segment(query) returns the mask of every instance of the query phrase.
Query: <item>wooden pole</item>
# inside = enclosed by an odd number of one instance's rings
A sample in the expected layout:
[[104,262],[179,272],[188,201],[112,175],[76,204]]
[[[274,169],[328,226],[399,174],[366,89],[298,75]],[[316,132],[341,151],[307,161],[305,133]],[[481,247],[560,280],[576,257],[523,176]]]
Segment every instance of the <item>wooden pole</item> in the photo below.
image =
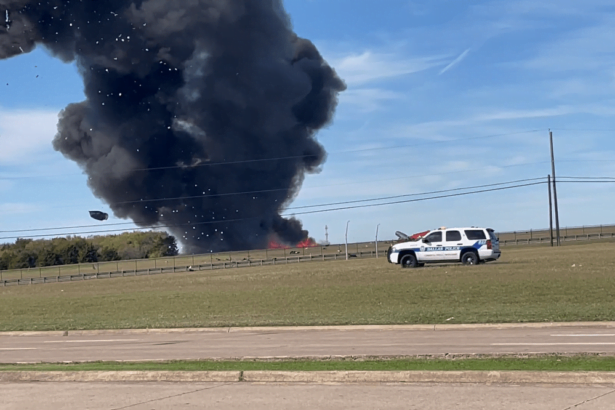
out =
[[552,176],[548,175],[548,184],[549,206],[549,221],[550,235],[550,239],[551,247],[555,246],[554,245],[553,224],[553,217],[552,202],[551,181],[551,177]]
[[554,156],[553,139],[553,134],[550,130],[550,144],[551,158],[552,172],[553,194],[555,214],[555,218],[557,246],[560,246],[560,228],[559,221],[558,204],[556,183],[555,164]]

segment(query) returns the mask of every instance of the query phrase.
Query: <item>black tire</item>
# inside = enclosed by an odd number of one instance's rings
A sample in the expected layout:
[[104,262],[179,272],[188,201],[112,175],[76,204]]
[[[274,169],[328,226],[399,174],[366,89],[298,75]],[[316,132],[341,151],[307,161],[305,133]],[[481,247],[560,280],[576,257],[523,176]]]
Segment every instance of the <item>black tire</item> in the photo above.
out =
[[462,263],[465,265],[476,265],[480,263],[479,257],[478,257],[477,253],[476,253],[472,251],[465,253],[462,257]]
[[413,254],[405,254],[401,259],[400,263],[402,268],[413,268],[417,267],[418,263],[415,255]]

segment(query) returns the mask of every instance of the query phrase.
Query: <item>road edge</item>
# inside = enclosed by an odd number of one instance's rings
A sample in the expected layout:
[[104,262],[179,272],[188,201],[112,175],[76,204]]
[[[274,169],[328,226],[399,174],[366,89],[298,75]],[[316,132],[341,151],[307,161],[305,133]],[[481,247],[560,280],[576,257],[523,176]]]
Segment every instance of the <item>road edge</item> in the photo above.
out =
[[516,371],[324,371],[318,372],[264,371],[191,372],[139,371],[95,372],[81,371],[83,372],[0,372],[0,383],[65,382],[76,382],[80,383],[95,382],[101,383],[124,382],[221,383],[292,383],[314,384],[383,383],[490,384],[547,384],[570,385],[615,384],[615,372],[538,372]]
[[18,331],[0,332],[0,336],[20,337],[45,336],[72,336],[115,335],[163,334],[182,333],[205,333],[209,332],[220,333],[255,332],[285,332],[308,331],[388,331],[393,330],[426,331],[469,330],[494,329],[502,330],[509,329],[530,329],[553,328],[583,327],[588,328],[615,328],[615,321],[607,322],[545,322],[477,324],[438,324],[398,325],[356,325],[334,326],[278,326],[256,327],[229,327],[195,328],[145,329],[118,329],[51,331]]

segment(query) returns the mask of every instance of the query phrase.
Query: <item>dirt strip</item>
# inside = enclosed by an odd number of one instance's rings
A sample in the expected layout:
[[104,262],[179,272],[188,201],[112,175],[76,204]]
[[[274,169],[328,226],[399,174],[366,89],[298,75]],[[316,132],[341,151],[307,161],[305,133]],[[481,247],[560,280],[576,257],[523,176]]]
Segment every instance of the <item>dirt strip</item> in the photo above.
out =
[[34,372],[0,372],[0,383],[63,382],[188,382],[287,383],[307,383],[312,384],[343,383],[462,383],[485,384],[563,384],[568,385],[615,384],[615,372],[537,372],[515,371],[326,371],[304,372],[281,371],[179,372],[151,371],[123,371],[101,372],[92,371],[72,372]]

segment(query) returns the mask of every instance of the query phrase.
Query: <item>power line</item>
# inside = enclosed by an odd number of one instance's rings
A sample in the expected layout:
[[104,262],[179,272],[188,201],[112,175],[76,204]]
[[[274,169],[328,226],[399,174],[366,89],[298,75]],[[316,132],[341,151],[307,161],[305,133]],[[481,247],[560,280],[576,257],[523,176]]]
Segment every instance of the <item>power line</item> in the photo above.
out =
[[[530,179],[525,179],[492,184],[456,188],[452,189],[418,193],[407,194],[385,197],[339,202],[288,208],[286,210],[302,209],[311,208],[342,205],[349,204],[387,200],[413,196],[420,196],[474,189],[497,186],[507,185],[524,182],[542,180],[545,178],[534,178]],[[48,231],[68,229],[81,229],[95,227],[99,227],[100,223],[95,225],[70,226],[64,227],[19,230],[5,231],[0,231],[0,233],[40,232],[44,231]],[[136,224],[138,225],[141,222],[128,222],[124,223],[120,223],[106,224],[106,226],[120,226]]]
[[433,191],[423,193],[407,194],[371,199],[357,200],[317,205],[312,205],[289,208],[287,209],[300,209],[313,208],[327,206],[333,206],[357,203],[370,202],[382,200],[387,200],[408,197],[415,196],[430,195],[442,193],[460,191],[464,190],[498,186],[507,185],[524,182],[544,180],[544,176],[540,178],[535,178],[512,181],[507,182],[490,184],[459,188],[445,190]]
[[[486,189],[474,191],[444,195],[430,197],[373,204],[360,205],[303,212],[281,215],[286,217],[300,215],[305,215],[354,209],[378,207],[406,203],[420,202],[430,200],[464,196],[476,194],[506,190],[545,184],[547,182],[535,182],[504,187]],[[102,233],[114,233],[132,231],[140,229],[149,229],[174,228],[188,226],[192,227],[206,225],[244,221],[258,219],[262,217],[256,217],[244,218],[229,220],[223,220],[171,225],[163,225],[145,228],[106,230],[101,230],[86,232],[62,232],[55,234],[63,236],[101,234]],[[48,237],[49,233],[41,235],[0,237],[1,240],[20,238],[35,238]],[[70,227],[69,229],[79,229]]]
[[[454,143],[455,142],[494,138],[508,136],[526,134],[543,131],[539,129],[530,130],[473,137],[461,138],[438,141],[430,141],[414,144],[370,148],[329,152],[326,154],[331,155],[354,153],[367,152],[414,147],[436,144]],[[296,156],[292,156],[269,158],[252,159],[233,161],[209,162],[201,163],[193,165],[179,165],[160,167],[140,168],[131,171],[137,172],[189,168],[189,169],[210,166],[233,165],[248,163],[252,163],[296,159],[318,157],[315,155],[300,155]],[[60,177],[83,175],[81,174],[47,175],[36,175],[16,177],[8,177],[0,176],[0,180],[25,179]]]
[[576,180],[562,181],[558,179],[558,184],[559,182],[566,183],[588,183],[592,184],[605,183],[615,183],[615,180],[596,180],[584,181]]
[[[283,191],[287,191],[288,188],[261,190],[238,192],[234,192],[218,194],[209,194],[190,196],[163,198],[157,198],[140,200],[116,202],[107,204],[109,206],[132,204],[182,200],[187,199],[194,199],[214,197],[221,197],[239,195],[252,195],[260,193],[266,193]],[[383,179],[352,182],[340,184],[333,184],[310,187],[305,187],[302,189],[310,189],[331,187],[353,185],[359,184],[363,185],[380,182],[386,182],[419,178],[424,177],[438,176],[478,171],[482,171],[486,168],[484,167],[474,169],[453,171],[442,173],[434,173]],[[540,162],[523,163],[505,166],[496,166],[500,168],[510,168],[531,165],[535,165],[549,163],[549,161],[538,161]],[[53,209],[85,207],[87,205],[70,205],[66,206],[52,206],[46,208]],[[298,209],[296,208],[287,208],[290,209]]]
[[[420,193],[415,193],[384,197],[380,197],[367,199],[338,202],[286,208],[290,210],[304,209],[360,203],[380,201],[407,197],[429,195],[475,189],[514,184],[524,182],[539,181],[545,178],[532,178],[498,183],[456,188],[445,190],[432,191]],[[98,227],[101,225],[98,224],[94,225],[68,226],[61,227],[32,229],[16,230],[0,231],[0,233],[16,233],[39,232],[44,232],[68,229],[81,229]],[[600,182],[611,183],[615,182],[615,177],[566,177],[561,177],[560,182],[579,183],[591,183]],[[107,224],[105,226],[123,226],[143,223],[138,221],[131,222]],[[223,220],[207,223],[223,223],[231,220]],[[573,181],[565,181],[561,179],[576,179]],[[603,179],[610,179],[605,181],[596,181]],[[232,221],[245,220],[243,219],[232,220]],[[189,226],[194,224],[185,224]],[[584,179],[588,181],[580,180]]]
[[557,178],[559,179],[558,180],[563,178],[566,179],[578,179],[597,180],[601,179],[608,180],[615,179],[615,177],[575,177],[565,176],[561,176]]

